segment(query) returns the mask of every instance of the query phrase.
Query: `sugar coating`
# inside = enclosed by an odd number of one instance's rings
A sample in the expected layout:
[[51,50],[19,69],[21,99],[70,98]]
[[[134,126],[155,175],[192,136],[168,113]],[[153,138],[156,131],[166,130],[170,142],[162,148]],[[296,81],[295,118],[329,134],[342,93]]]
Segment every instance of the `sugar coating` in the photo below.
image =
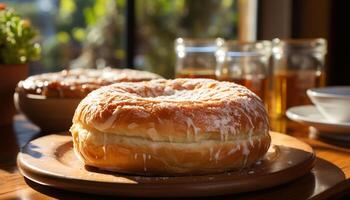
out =
[[[246,88],[242,86],[229,82],[221,82],[209,79],[181,79],[167,80],[161,79],[151,81],[134,83],[128,82],[114,84],[109,86],[103,87],[90,93],[80,104],[78,108],[80,115],[76,113],[73,121],[78,121],[95,128],[100,131],[107,132],[118,126],[121,110],[126,111],[130,110],[133,114],[139,118],[144,119],[154,118],[155,120],[147,125],[145,132],[148,138],[155,141],[161,140],[164,141],[164,137],[157,127],[168,123],[167,119],[162,118],[158,116],[154,116],[155,111],[160,110],[173,110],[174,119],[174,123],[181,124],[185,127],[184,132],[188,142],[201,142],[202,134],[211,133],[218,133],[221,141],[227,141],[234,136],[241,134],[243,129],[246,134],[247,140],[237,143],[236,147],[227,152],[221,152],[221,148],[209,148],[209,161],[218,162],[223,157],[232,155],[239,151],[244,155],[243,166],[245,166],[250,153],[250,149],[255,145],[253,140],[257,140],[260,148],[260,138],[255,137],[259,129],[259,134],[268,135],[269,124],[264,106],[259,97]],[[142,127],[142,122],[131,121],[126,125],[127,129],[134,129]],[[152,157],[143,153],[144,171],[147,171],[146,161]],[[170,134],[166,136],[167,142],[175,142],[176,137]],[[245,119],[246,123],[243,125],[239,119]],[[259,123],[254,123],[254,121],[259,121]]]
[[[69,98],[76,97],[86,96],[90,92],[102,86],[108,85],[113,83],[125,81],[139,81],[155,79],[162,78],[155,74],[148,72],[135,70],[125,69],[113,69],[108,67],[103,69],[78,69],[64,70],[59,72],[47,73],[31,76],[25,80],[19,83],[18,87],[28,93],[38,94],[42,95],[47,96],[47,94],[62,98],[71,97]],[[57,93],[49,93],[48,89],[49,90],[57,91]]]

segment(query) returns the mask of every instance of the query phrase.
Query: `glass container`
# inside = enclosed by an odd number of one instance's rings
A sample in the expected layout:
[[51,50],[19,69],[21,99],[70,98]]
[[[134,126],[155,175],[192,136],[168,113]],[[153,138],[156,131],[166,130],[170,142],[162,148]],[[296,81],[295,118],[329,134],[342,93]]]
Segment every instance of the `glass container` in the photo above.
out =
[[241,42],[235,41],[227,41],[216,53],[217,66],[216,69],[216,76],[218,80],[225,81],[231,81],[246,87],[255,93],[265,102],[266,102],[268,91],[269,59],[271,54],[271,42],[269,41]]
[[224,40],[220,38],[212,39],[193,39],[177,38],[175,41],[176,63],[175,72],[177,78],[210,78],[215,79],[215,73],[216,65],[215,52],[224,44]]
[[300,105],[311,104],[309,98],[307,97],[306,90],[310,88],[319,87],[324,85],[325,76],[324,75],[324,67],[327,44],[326,39],[290,39],[286,40],[274,39],[272,43],[272,66],[271,93],[269,105],[269,113],[271,117],[284,117],[287,109],[291,107]]

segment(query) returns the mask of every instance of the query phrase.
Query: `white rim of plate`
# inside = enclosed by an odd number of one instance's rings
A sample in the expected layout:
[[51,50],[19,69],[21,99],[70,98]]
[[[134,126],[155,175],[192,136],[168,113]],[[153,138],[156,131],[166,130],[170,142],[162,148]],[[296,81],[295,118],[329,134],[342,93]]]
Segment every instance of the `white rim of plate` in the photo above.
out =
[[350,99],[350,95],[344,94],[337,94],[326,92],[326,90],[335,89],[349,89],[350,91],[350,86],[329,86],[331,87],[314,88],[309,89],[308,88],[307,93],[309,96],[320,97],[337,98],[341,98]]
[[[302,106],[297,106],[289,108],[286,112],[287,117],[292,120],[300,122],[304,122],[309,123],[326,125],[331,126],[341,126],[345,127],[350,128],[350,123],[338,122],[330,122],[324,121],[325,119],[323,115],[317,110],[316,106],[312,105],[304,105]],[[316,120],[307,116],[298,114],[297,113],[293,111],[297,109],[299,110],[304,108],[313,109],[319,114],[320,118],[320,120]]]

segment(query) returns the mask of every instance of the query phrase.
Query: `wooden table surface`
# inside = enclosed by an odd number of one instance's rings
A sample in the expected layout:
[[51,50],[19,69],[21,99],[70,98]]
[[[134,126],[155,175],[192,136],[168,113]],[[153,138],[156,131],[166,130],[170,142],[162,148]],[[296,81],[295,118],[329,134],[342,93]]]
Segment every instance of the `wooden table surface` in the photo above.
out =
[[[306,142],[312,146],[316,152],[317,158],[316,164],[313,170],[305,176],[290,183],[265,190],[236,195],[215,197],[215,199],[312,199],[350,199],[350,142],[343,142],[320,138],[316,135],[308,132],[308,128],[283,120],[273,120],[272,124],[275,130],[286,131],[287,134],[294,136]],[[39,129],[30,123],[22,116],[18,114],[15,118],[13,125],[3,126],[0,127],[0,199],[83,199],[105,199],[114,197],[109,197],[65,191],[37,184],[22,177],[19,173],[16,164],[16,156],[22,146],[32,139],[42,136],[45,133],[40,133]]]

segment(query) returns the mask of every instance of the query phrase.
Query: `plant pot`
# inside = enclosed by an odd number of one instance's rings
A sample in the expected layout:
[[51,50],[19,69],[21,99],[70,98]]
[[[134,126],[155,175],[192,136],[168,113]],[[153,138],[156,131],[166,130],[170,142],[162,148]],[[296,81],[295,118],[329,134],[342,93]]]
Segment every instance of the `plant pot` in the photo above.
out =
[[0,118],[0,126],[2,125],[11,124],[13,119],[13,117],[16,111],[15,110],[13,99],[13,95],[18,82],[21,80],[25,79],[28,75],[28,65],[26,64],[10,64],[6,65],[0,64],[0,113],[1,111]]

